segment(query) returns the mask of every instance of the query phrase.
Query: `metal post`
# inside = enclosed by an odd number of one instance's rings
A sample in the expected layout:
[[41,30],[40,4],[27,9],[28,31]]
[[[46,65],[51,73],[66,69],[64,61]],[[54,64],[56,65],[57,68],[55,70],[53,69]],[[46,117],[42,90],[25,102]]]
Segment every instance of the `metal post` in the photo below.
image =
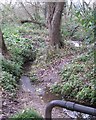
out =
[[91,115],[96,116],[96,109],[91,107],[88,107],[83,105],[77,104],[73,102],[66,101],[60,100],[54,100],[50,102],[47,106],[45,112],[45,120],[52,120],[52,115],[51,117],[52,109],[57,106],[58,107],[66,108],[67,109],[73,111],[75,111],[87,114]]

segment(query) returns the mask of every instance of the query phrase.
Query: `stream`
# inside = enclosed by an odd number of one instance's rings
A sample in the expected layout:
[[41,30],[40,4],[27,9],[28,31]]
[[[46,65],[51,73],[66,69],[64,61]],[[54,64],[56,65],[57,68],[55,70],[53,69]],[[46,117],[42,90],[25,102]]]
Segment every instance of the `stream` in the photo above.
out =
[[[22,109],[23,108],[24,109],[28,108],[32,108],[39,112],[39,114],[41,114],[44,118],[45,112],[45,111],[47,103],[48,103],[53,100],[57,100],[56,99],[60,100],[62,99],[60,95],[56,94],[56,95],[50,92],[49,88],[45,86],[46,87],[42,86],[42,88],[40,84],[40,86],[37,84],[33,82],[34,83],[31,83],[29,77],[28,77],[24,75],[24,76],[21,77],[21,87],[23,88],[20,88],[24,90],[23,91],[20,95],[21,102],[23,105]],[[53,110],[52,113],[53,119],[54,117],[57,118],[63,118],[67,117],[68,119],[68,116],[64,114],[63,109],[64,108],[58,108],[57,110],[57,108]]]
[[40,99],[41,99],[46,103],[50,102],[50,101],[54,100],[58,99],[56,100],[61,100],[62,98],[62,96],[58,94],[51,93],[49,87],[45,87],[43,88],[42,86],[42,88],[39,86],[34,84],[33,82],[33,85],[30,81],[29,77],[25,76],[22,76],[21,79],[21,83],[22,87],[25,92],[30,92],[32,96],[33,95],[36,95],[40,97]]
[[[43,88],[42,86],[42,88],[35,84],[30,82],[30,81],[29,77],[25,76],[23,76],[21,77],[21,81],[22,89],[26,92],[30,92],[31,96],[34,96],[35,97],[35,103],[34,100],[32,100],[34,103],[34,107],[35,105],[36,104],[40,107],[41,107],[41,110],[43,106],[40,106],[38,105],[42,104],[40,105],[44,104],[46,107],[47,103],[48,103],[53,100],[62,100],[62,96],[58,94],[55,94],[51,93],[48,87]],[[67,115],[67,118],[69,116],[71,118],[77,118],[79,114],[80,117],[82,115],[84,117],[82,118],[87,118],[90,116],[86,114],[82,114],[81,114],[77,112],[73,111],[75,112],[69,111],[71,110],[61,109],[60,108],[60,112],[62,110],[63,113]],[[42,101],[44,102],[41,103],[40,102],[41,101],[38,101],[38,99]],[[40,103],[40,104],[36,103],[37,102],[39,102]]]
[[[38,69],[37,72],[38,79],[38,83],[36,82],[31,82],[29,77],[26,74],[26,71],[30,71],[31,69],[31,65],[34,63],[26,63],[24,66],[24,73],[25,75],[22,75],[20,80],[21,82],[21,89],[23,89],[23,91],[20,95],[21,103],[24,104],[22,108],[33,108],[37,111],[44,117],[46,106],[50,101],[55,100],[60,100],[65,99],[59,94],[55,94],[51,92],[50,91],[50,85],[54,84],[55,82],[59,82],[60,80],[60,76],[58,75],[58,71],[59,71],[67,64],[72,60],[72,58],[71,56],[67,58],[61,58],[60,61],[55,62],[45,70],[46,69]],[[55,107],[57,108],[52,110],[53,117],[58,118],[78,118],[78,116],[82,117],[83,118],[89,118],[89,115],[73,111],[69,111],[69,110],[57,107]],[[80,44],[76,41],[71,42],[76,46],[74,47],[80,47]]]

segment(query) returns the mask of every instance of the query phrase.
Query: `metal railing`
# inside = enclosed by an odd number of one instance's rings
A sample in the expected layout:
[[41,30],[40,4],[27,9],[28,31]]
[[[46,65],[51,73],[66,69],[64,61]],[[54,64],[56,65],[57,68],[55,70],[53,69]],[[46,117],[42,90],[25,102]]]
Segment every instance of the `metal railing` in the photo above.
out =
[[55,107],[60,107],[65,108],[72,111],[75,111],[87,114],[94,116],[96,116],[96,109],[91,107],[86,106],[74,103],[74,102],[65,101],[61,100],[54,100],[49,103],[48,104],[45,111],[45,120],[52,120],[52,114],[51,116],[52,112],[52,109]]

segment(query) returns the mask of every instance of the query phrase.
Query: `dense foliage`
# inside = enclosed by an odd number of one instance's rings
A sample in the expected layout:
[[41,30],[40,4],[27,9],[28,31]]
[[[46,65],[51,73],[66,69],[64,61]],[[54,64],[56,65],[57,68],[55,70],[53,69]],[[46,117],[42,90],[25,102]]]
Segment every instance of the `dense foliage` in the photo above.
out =
[[[96,33],[94,27],[94,23],[93,8],[92,8],[85,2],[84,6],[82,5],[77,5],[77,6],[74,4],[66,6],[68,9],[65,10],[62,16],[62,23],[61,28],[62,42],[64,45],[62,49],[60,49],[57,47],[50,46],[50,41],[51,40],[47,39],[48,33],[48,32],[47,28],[43,26],[39,23],[35,24],[31,23],[32,22],[28,23],[21,24],[20,20],[24,17],[29,20],[31,15],[31,19],[34,18],[34,20],[40,21],[43,24],[45,21],[45,16],[46,18],[45,11],[46,13],[44,4],[40,4],[41,13],[39,16],[40,10],[33,14],[27,15],[26,10],[22,10],[26,16],[21,15],[21,17],[18,12],[15,15],[15,9],[12,8],[9,4],[5,6],[1,7],[3,8],[1,12],[3,13],[2,16],[2,30],[5,43],[10,54],[10,59],[7,59],[2,56],[2,61],[0,58],[0,63],[2,68],[2,72],[0,74],[0,84],[4,90],[9,92],[13,94],[14,95],[18,89],[19,84],[20,82],[20,78],[22,74],[26,75],[30,78],[31,82],[35,82],[36,80],[36,84],[40,84],[45,80],[39,81],[38,80],[39,77],[43,77],[44,72],[50,76],[51,76],[50,70],[52,67],[53,71],[51,72],[56,72],[58,77],[59,75],[60,77],[60,81],[55,83],[51,83],[51,78],[50,81],[49,85],[51,92],[60,94],[64,99],[69,100],[94,106],[96,105],[96,79],[94,74],[94,70],[96,66],[95,64],[94,66],[94,53],[96,54],[96,50],[95,53],[93,48],[95,40],[94,39],[94,33]],[[30,109],[31,110],[25,110],[13,116],[10,119],[22,120],[30,118],[35,119],[42,119],[34,110]],[[31,62],[35,62],[31,65],[31,69],[29,73],[27,70],[25,74],[24,72],[24,66],[25,64]],[[63,64],[55,69],[55,64],[58,64],[63,61],[61,60],[65,60],[64,66],[62,70],[61,71],[62,65]],[[47,82],[43,84],[47,86]],[[19,10],[19,7],[17,7],[17,11]],[[65,61],[69,59],[68,63]],[[39,68],[41,69],[43,70],[39,71]],[[50,87],[50,83],[53,85]],[[48,74],[48,70],[49,68],[49,72]],[[37,7],[38,9],[38,4]]]
[[[79,50],[80,50],[82,54],[78,56],[76,54],[76,57],[71,63],[66,65],[60,73],[60,75],[62,79],[63,80],[58,83],[54,84],[51,89],[53,92],[61,94],[65,97],[64,98],[86,104],[89,103],[89,105],[93,105],[93,107],[96,103],[96,89],[95,91],[96,82],[95,84],[96,79],[94,73],[95,66],[94,62],[94,44],[91,44],[95,42],[94,39],[94,21],[93,10],[85,1],[84,5],[80,5],[82,4],[76,6],[73,2],[71,5],[71,8],[69,12],[71,13],[67,16],[66,15],[65,23],[63,23],[62,28],[62,33],[65,39],[70,39],[74,41],[78,41],[81,42],[82,45],[81,49],[79,46]],[[66,21],[67,18],[67,23]],[[83,47],[83,52],[82,50]],[[84,47],[85,45],[85,49]],[[74,47],[73,48],[74,50]]]
[[79,57],[69,64],[65,66],[63,70],[60,73],[62,79],[61,83],[58,83],[56,84],[51,88],[53,91],[54,92],[62,94],[64,97],[65,98],[72,100],[75,100],[80,102],[81,101],[82,103],[86,101],[86,103],[95,104],[96,104],[96,101],[94,87],[94,83],[95,79],[94,74],[94,59],[93,54],[92,52],[88,52],[88,53]]
[[[4,58],[1,60],[2,72],[1,80],[0,82],[3,88],[11,92],[16,90],[17,86],[17,85],[19,82],[20,77],[23,72],[23,67],[24,63],[30,61],[34,61],[36,58],[36,52],[35,48],[34,48],[31,40],[24,38],[23,39],[22,32],[24,35],[25,26],[24,29],[21,25],[20,27],[15,25],[10,24],[10,25],[5,24],[7,25],[5,26],[3,26],[4,38],[6,43],[8,47],[9,53],[10,51],[11,56],[10,60]],[[14,28],[15,26],[15,30]]]

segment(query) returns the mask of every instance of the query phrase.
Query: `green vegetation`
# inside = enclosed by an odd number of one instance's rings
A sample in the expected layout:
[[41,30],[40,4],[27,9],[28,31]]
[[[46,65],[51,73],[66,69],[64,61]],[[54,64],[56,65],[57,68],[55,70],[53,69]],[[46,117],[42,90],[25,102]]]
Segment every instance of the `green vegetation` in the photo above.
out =
[[[70,38],[74,41],[82,41],[82,45],[80,48],[79,46],[79,50],[75,48],[75,49],[74,48],[74,46],[72,46],[72,49],[67,49],[67,54],[70,50],[72,51],[73,49],[83,54],[80,55],[76,55],[76,58],[71,61],[73,62],[71,62],[64,67],[64,68],[60,73],[60,74],[62,81],[58,82],[60,83],[54,84],[51,88],[51,89],[53,92],[62,94],[64,97],[64,98],[77,101],[86,103],[90,103],[91,105],[95,105],[96,103],[96,92],[95,88],[96,84],[95,85],[96,79],[94,73],[95,66],[94,65],[94,51],[92,43],[94,43],[94,34],[93,30],[94,26],[94,22],[93,9],[85,2],[84,6],[80,5],[79,7],[72,3],[71,10],[71,14],[70,16],[67,16],[67,21],[66,23],[66,18],[62,25],[62,34],[65,39],[71,39]],[[67,40],[67,45],[69,44]],[[73,53],[77,53],[75,52],[71,52]],[[87,54],[86,52],[87,50]],[[71,16],[71,19],[70,17]]]
[[[53,17],[50,25],[46,27],[42,26],[39,22],[46,24],[45,18],[48,10],[46,12],[46,5],[41,3],[37,2],[37,4],[31,3],[28,7],[28,3],[24,3],[26,9],[20,4],[22,2],[16,2],[19,4],[13,5],[11,4],[1,5],[0,9],[1,9],[0,13],[1,19],[0,23],[2,24],[2,31],[5,43],[10,54],[9,59],[0,54],[2,57],[2,61],[0,58],[0,63],[2,68],[2,72],[0,74],[0,86],[3,90],[8,92],[8,94],[14,96],[18,90],[20,81],[21,74],[28,76],[32,82],[34,82],[34,86],[38,87],[38,85],[42,85],[42,88],[50,87],[51,92],[61,94],[64,99],[78,102],[87,104],[94,106],[96,105],[96,79],[94,74],[94,70],[96,66],[94,63],[94,56],[96,56],[96,52],[93,47],[95,42],[94,36],[96,36],[96,31],[94,25],[96,15],[93,16],[93,9],[84,1],[85,6],[81,5],[76,5],[72,3],[70,6],[66,4],[66,10],[63,11],[61,29],[61,33],[62,37],[61,41],[65,44],[59,49],[57,42],[60,43],[59,38],[58,40],[54,39],[52,42],[51,38],[52,34],[56,30],[55,25],[55,21],[59,20],[58,19],[58,15],[56,18],[56,13],[59,13],[57,7],[51,7],[55,9],[54,14],[55,12],[55,18],[53,14],[49,18]],[[42,120],[42,117],[32,109],[28,109],[18,113],[12,116],[9,120],[27,120],[38,119]],[[22,20],[33,20],[32,22],[21,24]],[[30,70],[26,69],[25,64],[29,63],[31,62]],[[53,83],[55,81],[51,81],[55,78],[59,78],[60,75],[60,79],[61,78],[59,82]],[[50,30],[53,28],[48,29],[47,27],[53,25],[54,27],[53,31]],[[57,46],[54,47],[55,43],[52,47],[51,42],[56,43]],[[52,38],[58,38],[55,33]],[[26,107],[27,105],[27,101],[30,105],[30,102],[26,100]],[[38,95],[41,97],[42,92]],[[32,6],[33,11],[30,11]],[[76,47],[75,44],[79,44]],[[49,36],[47,35],[49,31]],[[27,7],[28,11],[26,11]],[[50,71],[52,71],[53,75]],[[49,22],[50,20],[46,21]],[[61,67],[64,66],[64,68]],[[56,5],[58,4],[53,4]],[[10,114],[12,113],[7,113]],[[29,11],[29,15],[28,12]]]
[[29,77],[30,77],[31,82],[36,82],[38,79],[36,74],[32,74],[32,72]]
[[31,109],[26,109],[28,110],[24,110],[21,112],[17,113],[17,114],[12,116],[12,117],[9,118],[9,120],[28,120],[26,119],[30,120],[34,120],[32,119],[37,120],[43,120],[43,118],[39,115],[38,114],[35,110]]
[[77,101],[85,102],[85,101],[91,104],[92,105],[96,104],[96,101],[94,87],[94,83],[95,79],[94,74],[94,60],[93,53],[91,52],[89,52],[85,55],[83,55],[79,57],[69,64],[65,66],[63,70],[60,73],[60,75],[62,79],[61,83],[58,83],[52,86],[51,90],[56,93],[59,93],[63,95],[64,97],[65,98],[73,100],[75,99]]
[[[24,26],[19,26],[11,24],[8,25],[4,26],[3,25],[4,38],[11,56],[9,60],[4,58],[0,61],[1,62],[2,70],[3,71],[2,74],[1,81],[0,81],[2,86],[4,89],[9,91],[10,92],[14,92],[17,88],[18,85],[17,84],[19,83],[19,79],[22,73],[23,73],[23,69],[22,69],[25,62],[32,61],[34,61],[36,58],[36,50],[33,46],[32,40],[25,38],[23,38],[24,31],[27,32]],[[15,30],[14,28],[15,26]]]
[[[8,48],[12,54],[13,55],[11,59],[16,62],[20,62],[18,63],[22,64],[28,60],[28,61],[31,60],[33,61],[36,57],[36,52],[34,46],[33,48],[33,44],[31,40],[23,37],[23,34],[28,31],[29,32],[28,30],[24,31],[26,30],[24,29],[28,29],[24,26],[8,25],[5,27],[5,25],[3,30],[4,32],[4,37],[6,41],[6,43],[8,46]],[[20,31],[22,28],[22,32]],[[14,28],[15,26],[15,30]]]
[[0,78],[0,85],[6,90],[14,94],[17,88],[17,84],[16,79],[13,75],[5,71],[2,71]]
[[[53,92],[60,93],[66,97],[67,98],[73,98],[79,101],[87,101],[91,103],[92,104],[94,104],[95,100],[94,96],[95,93],[93,89],[94,87],[94,81],[95,81],[93,77],[93,58],[92,47],[87,48],[87,45],[83,46],[83,44],[81,47],[77,48],[70,43],[68,39],[69,33],[71,34],[71,32],[67,33],[69,28],[65,28],[68,27],[67,24],[62,25],[62,33],[64,40],[64,51],[63,49],[61,50],[58,48],[55,50],[49,46],[46,45],[43,36],[47,36],[47,32],[43,30],[39,30],[41,29],[39,27],[32,24],[27,23],[23,25],[13,24],[6,24],[2,26],[4,34],[4,38],[7,45],[8,49],[11,54],[11,56],[10,60],[2,59],[2,71],[3,69],[1,80],[2,78],[1,84],[4,89],[9,91],[11,92],[16,90],[19,82],[19,79],[22,73],[23,73],[22,68],[23,64],[29,61],[34,61],[36,58],[35,64],[29,74],[29,76],[32,82],[34,82],[38,80],[36,74],[31,71],[33,71],[39,67],[47,66],[48,64],[52,63],[53,60],[58,59],[61,57],[72,54],[75,55],[80,53],[84,53],[80,56],[76,56],[76,58],[62,70],[60,73],[62,80],[61,85],[60,83],[55,85],[51,88]],[[79,32],[80,34],[80,29],[79,29],[74,33],[75,37],[77,34],[77,37]],[[73,27],[74,26],[70,26],[70,31]],[[86,50],[89,51],[87,54],[85,54]],[[69,23],[70,25],[72,21],[70,19]],[[83,29],[84,30],[82,26],[79,27]],[[7,85],[6,81],[8,81]],[[90,93],[90,94],[87,93],[91,92]]]
[[7,72],[13,75],[13,76],[17,76],[15,77],[19,78],[22,72],[22,66],[20,64],[10,60],[2,59],[2,70]]

